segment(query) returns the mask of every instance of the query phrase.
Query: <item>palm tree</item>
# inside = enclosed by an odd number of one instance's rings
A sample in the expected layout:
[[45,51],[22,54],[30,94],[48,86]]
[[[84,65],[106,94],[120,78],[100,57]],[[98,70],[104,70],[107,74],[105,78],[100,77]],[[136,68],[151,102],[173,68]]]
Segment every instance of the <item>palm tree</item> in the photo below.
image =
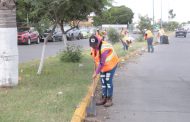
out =
[[0,0],[0,87],[10,87],[14,86],[18,84],[18,56],[17,39],[17,35],[16,16],[16,0]]

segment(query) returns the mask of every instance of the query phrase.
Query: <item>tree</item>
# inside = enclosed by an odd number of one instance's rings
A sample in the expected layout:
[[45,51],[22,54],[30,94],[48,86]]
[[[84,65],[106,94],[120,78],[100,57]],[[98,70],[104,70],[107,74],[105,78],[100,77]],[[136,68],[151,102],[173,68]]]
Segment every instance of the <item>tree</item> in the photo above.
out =
[[168,13],[169,13],[168,19],[169,18],[170,19],[174,19],[176,16],[177,15],[173,13],[173,9],[170,9]]
[[130,8],[124,6],[120,6],[118,7],[111,7],[111,8],[107,10],[108,9],[104,10],[104,11],[101,15],[97,16],[94,17],[94,23],[95,25],[110,24],[131,24],[132,22],[132,21],[134,14]]
[[99,26],[103,24],[113,24],[114,23],[114,19],[108,11],[107,10],[105,11],[100,15],[98,16],[94,16],[93,20],[94,18],[94,23],[92,23],[96,26]]
[[152,30],[151,19],[149,17],[145,16],[139,16],[140,21],[137,27],[143,34],[144,30],[145,29]]
[[14,86],[18,84],[18,57],[17,38],[16,17],[16,0],[0,0],[0,40],[1,38],[0,45],[0,87],[9,87]]
[[[25,0],[17,0],[17,9],[16,13],[17,17],[17,21],[18,25],[22,25],[20,26],[25,25],[27,25],[25,24],[29,25],[29,20],[31,20],[32,14],[30,17],[31,12],[33,11],[33,7],[32,7],[30,2],[26,2]],[[39,18],[34,18],[37,19]]]
[[130,8],[124,6],[121,6],[117,7],[113,7],[109,9],[109,11],[111,14],[111,15],[114,19],[116,24],[131,24],[132,22],[132,21],[134,14]]
[[[25,0],[31,3],[34,8],[33,14],[41,17],[45,17],[50,19],[54,24],[54,30],[58,23],[60,27],[63,35],[63,40],[66,47],[67,45],[66,33],[70,30],[65,31],[64,29],[64,25],[65,23],[69,23],[73,26],[71,29],[78,27],[78,23],[82,20],[86,19],[87,15],[91,14],[90,13],[90,12],[94,12],[97,14],[101,13],[101,12],[107,4],[108,5],[109,5],[111,0],[87,0],[89,1],[83,0],[58,0],[54,1],[50,0]],[[47,42],[47,38],[51,37],[50,36],[50,35],[45,39],[44,44],[41,59],[40,65],[38,70],[38,74],[41,74],[41,69],[42,71],[45,49]],[[51,35],[53,32],[52,30]]]
[[175,21],[172,21],[168,22],[164,22],[163,24],[163,28],[164,26],[165,30],[170,31],[174,31],[178,26],[179,28],[179,23]]

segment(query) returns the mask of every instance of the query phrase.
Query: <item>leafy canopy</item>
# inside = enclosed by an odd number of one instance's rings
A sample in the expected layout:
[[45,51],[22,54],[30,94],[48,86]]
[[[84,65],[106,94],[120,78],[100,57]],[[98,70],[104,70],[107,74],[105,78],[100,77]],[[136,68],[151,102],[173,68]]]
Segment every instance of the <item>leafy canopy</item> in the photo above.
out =
[[140,21],[137,28],[143,33],[144,31],[144,29],[152,30],[151,19],[149,17],[145,16],[139,16]]
[[[82,20],[86,19],[88,15],[92,12],[96,12],[94,13],[99,14],[105,9],[105,6],[107,6],[111,5],[111,1],[113,0],[20,0],[18,1],[21,6],[20,9],[21,12],[18,13],[20,13],[27,9],[23,4],[28,4],[30,5],[32,9],[29,13],[32,19],[31,21],[35,22],[35,23],[39,22],[42,19],[47,18],[53,22],[58,23],[61,25],[65,24],[63,23],[68,23],[72,21],[81,20]],[[23,16],[20,18],[24,18]]]
[[97,16],[94,17],[94,22],[95,20],[94,24],[96,25],[109,24],[131,24],[132,22],[133,17],[134,15],[133,11],[129,8],[124,6],[120,6],[118,7],[112,7],[109,9],[108,10],[104,10],[104,11],[101,15]]

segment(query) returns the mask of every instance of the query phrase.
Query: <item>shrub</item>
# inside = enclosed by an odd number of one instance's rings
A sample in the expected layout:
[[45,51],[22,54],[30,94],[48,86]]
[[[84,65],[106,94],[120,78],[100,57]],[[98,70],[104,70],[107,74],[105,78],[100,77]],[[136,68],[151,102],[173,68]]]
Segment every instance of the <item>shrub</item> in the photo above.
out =
[[137,42],[141,42],[145,41],[145,40],[143,36],[139,36],[136,40]]
[[70,45],[68,45],[66,49],[67,50],[62,51],[60,55],[61,55],[60,60],[64,62],[80,62],[80,61],[82,57],[82,51],[80,46]]
[[109,28],[108,31],[108,38],[110,42],[114,44],[114,43],[119,42],[120,37],[119,34],[116,29],[112,28]]
[[174,21],[169,21],[171,22],[167,22],[163,23],[163,27],[164,27],[166,31],[174,31],[179,25],[179,23]]

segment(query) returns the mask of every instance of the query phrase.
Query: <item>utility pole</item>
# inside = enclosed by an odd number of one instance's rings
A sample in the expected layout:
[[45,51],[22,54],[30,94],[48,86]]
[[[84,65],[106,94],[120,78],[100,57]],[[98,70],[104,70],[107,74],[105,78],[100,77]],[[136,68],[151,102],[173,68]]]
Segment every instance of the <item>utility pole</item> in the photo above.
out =
[[153,29],[154,27],[154,23],[155,25],[154,19],[155,21],[154,16],[154,0],[153,1]]
[[161,15],[160,24],[160,28],[162,28],[162,0],[161,1]]

